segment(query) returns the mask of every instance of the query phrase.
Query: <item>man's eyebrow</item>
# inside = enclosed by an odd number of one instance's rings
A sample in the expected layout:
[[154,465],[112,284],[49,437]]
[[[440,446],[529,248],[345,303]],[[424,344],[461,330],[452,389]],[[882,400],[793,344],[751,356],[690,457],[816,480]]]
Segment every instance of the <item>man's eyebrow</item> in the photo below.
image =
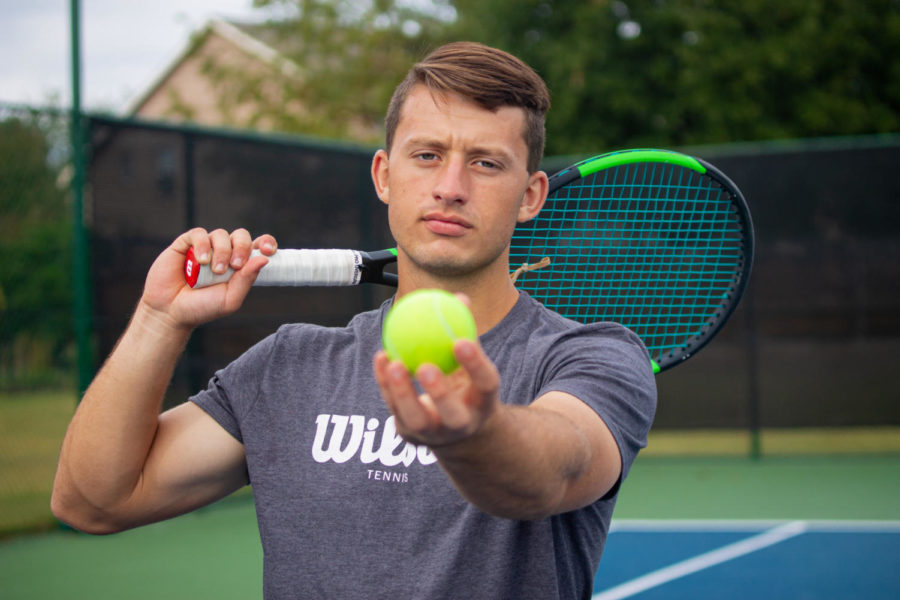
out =
[[[513,154],[499,146],[489,146],[479,145],[467,149],[467,154],[474,156],[481,156],[494,157],[504,162],[509,162],[513,160]],[[441,150],[447,149],[448,145],[438,138],[424,137],[418,137],[410,138],[401,144],[405,147],[423,147]]]
[[403,146],[410,147],[417,147],[421,146],[431,148],[444,149],[448,146],[443,142],[436,138],[426,137],[414,137],[403,141]]

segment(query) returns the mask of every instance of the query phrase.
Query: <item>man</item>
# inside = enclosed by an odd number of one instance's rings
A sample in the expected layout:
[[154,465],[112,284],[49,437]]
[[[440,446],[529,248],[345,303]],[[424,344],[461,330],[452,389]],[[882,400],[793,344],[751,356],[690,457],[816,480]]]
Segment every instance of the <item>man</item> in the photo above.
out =
[[[377,195],[386,204],[398,251],[399,297],[419,288],[441,288],[465,295],[475,318],[480,341],[458,341],[453,349],[462,368],[448,376],[425,364],[413,376],[380,349],[381,323],[391,303],[357,316],[343,329],[287,324],[222,371],[191,401],[159,415],[162,395],[192,327],[238,309],[266,258],[250,258],[251,245],[271,256],[277,244],[270,235],[251,241],[249,233],[193,230],[180,236],[153,264],[132,322],[83,399],[64,440],[53,498],[55,514],[86,532],[107,533],[171,517],[210,503],[251,482],[264,552],[264,589],[266,598],[589,598],[619,484],[644,441],[655,409],[655,390],[647,352],[634,334],[613,324],[577,325],[547,310],[512,286],[507,253],[514,226],[537,215],[547,195],[547,175],[538,170],[549,97],[542,80],[516,57],[477,44],[461,43],[442,47],[414,67],[396,91],[388,111],[386,145],[373,156],[372,173]],[[190,247],[217,272],[233,266],[237,274],[226,284],[193,291],[182,283],[181,266]]]

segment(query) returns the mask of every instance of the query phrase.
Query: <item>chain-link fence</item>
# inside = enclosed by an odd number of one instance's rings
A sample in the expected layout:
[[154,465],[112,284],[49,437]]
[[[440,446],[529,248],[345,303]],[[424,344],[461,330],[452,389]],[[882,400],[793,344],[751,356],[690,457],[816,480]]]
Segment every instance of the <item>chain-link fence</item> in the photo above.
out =
[[[705,147],[687,150],[715,163],[741,187],[751,207],[758,237],[756,264],[745,299],[718,338],[691,360],[658,376],[660,403],[654,431],[712,430],[729,432],[798,428],[879,428],[894,432],[900,423],[899,392],[890,367],[900,348],[900,192],[892,173],[900,161],[900,136]],[[274,233],[282,247],[336,247],[379,249],[392,246],[385,209],[373,192],[369,171],[372,149],[300,139],[95,117],[88,119],[89,165],[84,218],[90,241],[94,365],[107,355],[128,322],[151,262],[179,233],[194,226]],[[27,333],[55,331],[62,342],[50,352],[46,364],[64,374],[72,369],[71,296],[49,293],[60,277],[69,291],[70,221],[66,190],[64,115],[17,112],[8,107],[0,110],[0,123],[29,122],[45,134],[40,168],[30,173],[52,180],[52,199],[21,201],[29,187],[7,170],[1,179],[5,237],[19,244],[5,243],[0,268],[0,308],[5,332],[14,325]],[[168,391],[167,404],[179,403],[205,384],[212,373],[283,323],[297,320],[340,326],[356,313],[376,306],[392,292],[388,287],[364,286],[357,288],[270,288],[252,293],[240,313],[200,328],[191,340]],[[0,514],[15,515],[14,524],[0,523],[0,532],[49,520],[47,503],[58,444],[76,399],[70,382],[63,393],[35,394],[0,393]],[[27,282],[42,281],[29,303],[12,293],[14,280],[2,265],[22,264],[36,272]],[[57,247],[30,231],[28,223],[58,224]],[[8,146],[24,155],[24,143],[13,128],[2,130]],[[0,356],[10,357],[16,343],[9,335],[1,341]],[[570,158],[548,158],[548,171],[563,166]],[[29,212],[29,204],[54,206],[50,212]],[[56,129],[37,126],[51,117],[58,120]],[[23,239],[34,241],[32,254],[26,254]],[[57,248],[49,258],[33,249]]]

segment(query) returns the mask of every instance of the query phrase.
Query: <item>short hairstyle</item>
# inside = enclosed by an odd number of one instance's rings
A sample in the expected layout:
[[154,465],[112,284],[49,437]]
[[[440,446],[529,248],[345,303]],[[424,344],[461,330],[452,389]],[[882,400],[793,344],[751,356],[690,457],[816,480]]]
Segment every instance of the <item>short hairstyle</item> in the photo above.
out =
[[395,90],[389,105],[385,121],[386,137],[386,150],[390,152],[405,100],[414,86],[421,84],[438,93],[456,93],[473,101],[484,108],[493,111],[503,106],[522,107],[526,116],[523,137],[528,149],[527,169],[531,173],[537,170],[543,155],[545,139],[545,116],[550,106],[549,92],[543,80],[533,69],[516,57],[504,51],[473,42],[456,42],[442,46],[414,65]]

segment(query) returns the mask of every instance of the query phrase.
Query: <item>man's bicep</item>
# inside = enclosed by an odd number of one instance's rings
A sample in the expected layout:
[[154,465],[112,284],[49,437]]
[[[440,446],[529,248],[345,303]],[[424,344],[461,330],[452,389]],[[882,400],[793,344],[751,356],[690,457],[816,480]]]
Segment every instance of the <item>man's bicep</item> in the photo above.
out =
[[152,514],[149,521],[155,521],[184,513],[215,501],[235,491],[248,483],[244,446],[203,410],[191,401],[160,414],[158,431],[143,471],[137,502],[146,506]]

